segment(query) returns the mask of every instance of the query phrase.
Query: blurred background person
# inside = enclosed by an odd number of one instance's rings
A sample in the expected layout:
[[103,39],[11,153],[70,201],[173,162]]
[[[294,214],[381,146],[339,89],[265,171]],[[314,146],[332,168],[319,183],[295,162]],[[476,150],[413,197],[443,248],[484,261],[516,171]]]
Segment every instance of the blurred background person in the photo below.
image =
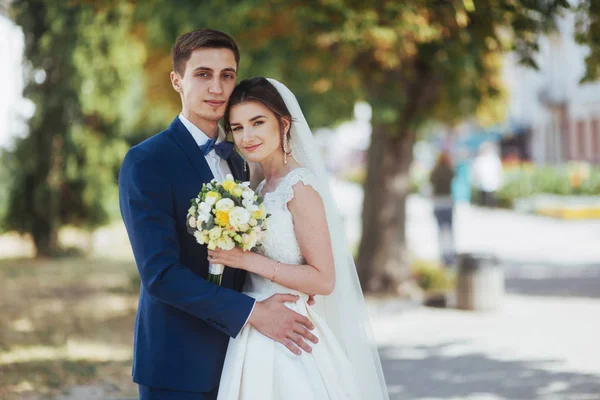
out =
[[473,186],[477,191],[477,204],[487,207],[496,207],[496,193],[501,188],[503,180],[503,172],[501,160],[496,151],[494,144],[489,142],[484,142],[479,149],[479,153],[473,162],[472,175]]
[[453,215],[454,203],[452,197],[452,184],[455,174],[453,168],[451,159],[448,151],[442,151],[438,157],[436,164],[430,175],[430,181],[432,189],[434,214],[438,225],[439,246],[441,254],[441,259],[445,266],[449,266],[453,264],[455,251],[453,229]]

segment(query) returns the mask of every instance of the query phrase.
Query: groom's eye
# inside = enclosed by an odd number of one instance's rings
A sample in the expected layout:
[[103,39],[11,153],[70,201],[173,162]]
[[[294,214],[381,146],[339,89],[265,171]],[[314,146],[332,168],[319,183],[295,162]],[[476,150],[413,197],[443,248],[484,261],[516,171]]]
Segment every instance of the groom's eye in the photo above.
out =
[[210,75],[206,72],[202,72],[200,73],[199,73],[195,76],[202,77],[207,77]]
[[226,74],[223,76],[227,79],[235,79],[235,76],[232,74]]

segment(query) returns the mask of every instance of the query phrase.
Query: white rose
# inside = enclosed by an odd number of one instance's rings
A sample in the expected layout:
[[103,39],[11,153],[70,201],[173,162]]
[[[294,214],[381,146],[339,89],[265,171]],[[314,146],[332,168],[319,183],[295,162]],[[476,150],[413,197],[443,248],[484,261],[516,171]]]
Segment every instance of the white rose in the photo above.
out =
[[208,233],[210,240],[213,241],[220,238],[222,234],[222,228],[218,226],[216,226],[212,228]]
[[229,219],[230,223],[236,230],[240,230],[243,225],[248,223],[250,219],[250,213],[245,208],[241,207],[234,207],[229,213]]
[[223,236],[217,240],[217,246],[222,249],[225,250],[231,250],[235,247],[235,243],[233,239],[231,237],[227,236]]
[[216,197],[208,196],[207,196],[205,200],[205,203],[211,207],[216,203]]
[[235,207],[235,203],[231,199],[227,198],[223,198],[216,203],[215,207],[217,211],[228,211]]
[[226,180],[231,181],[235,181],[233,175],[231,174],[227,174],[226,177],[225,181]]
[[253,199],[251,197],[250,199],[244,198],[242,201],[243,206],[250,212],[254,212],[259,210],[259,207],[255,204]]
[[196,218],[192,216],[191,218],[190,216],[188,223],[189,221],[189,225],[191,228],[195,228],[197,227],[197,223]]
[[252,218],[249,221],[250,228],[251,227],[255,227],[258,223],[258,221],[256,219]]
[[243,191],[242,197],[245,199],[253,199],[255,193],[252,190],[248,189]]
[[204,214],[208,214],[210,213],[212,209],[211,205],[210,205],[205,202],[203,202],[199,204],[199,212]]
[[243,245],[243,250],[247,251],[252,249],[252,248],[256,246],[258,240],[258,236],[255,231],[251,231],[250,233],[242,235]]
[[206,235],[199,231],[195,231],[194,234],[193,234],[197,242],[198,243],[202,245],[206,243],[205,238],[206,240]]

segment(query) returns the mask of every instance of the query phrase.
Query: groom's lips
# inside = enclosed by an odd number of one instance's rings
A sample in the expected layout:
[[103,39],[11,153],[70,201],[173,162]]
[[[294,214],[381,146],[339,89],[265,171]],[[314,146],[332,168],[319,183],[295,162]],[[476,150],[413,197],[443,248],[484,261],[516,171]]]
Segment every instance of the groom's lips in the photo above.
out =
[[207,101],[204,101],[211,106],[215,107],[219,107],[225,104],[225,101],[222,101],[211,100]]
[[251,152],[255,150],[263,144],[258,144],[253,146],[244,147],[246,151],[247,151]]

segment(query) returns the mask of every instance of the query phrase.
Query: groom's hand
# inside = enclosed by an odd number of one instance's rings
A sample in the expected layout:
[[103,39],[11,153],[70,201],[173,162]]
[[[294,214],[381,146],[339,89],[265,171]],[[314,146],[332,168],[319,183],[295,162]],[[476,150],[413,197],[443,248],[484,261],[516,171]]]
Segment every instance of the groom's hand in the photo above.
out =
[[305,339],[314,343],[318,343],[318,339],[309,331],[315,328],[308,318],[289,309],[284,303],[295,303],[300,297],[289,294],[277,294],[257,303],[249,319],[249,323],[264,335],[286,346],[289,350],[298,355],[301,354],[300,348],[306,352],[311,352],[312,348],[306,343]]

